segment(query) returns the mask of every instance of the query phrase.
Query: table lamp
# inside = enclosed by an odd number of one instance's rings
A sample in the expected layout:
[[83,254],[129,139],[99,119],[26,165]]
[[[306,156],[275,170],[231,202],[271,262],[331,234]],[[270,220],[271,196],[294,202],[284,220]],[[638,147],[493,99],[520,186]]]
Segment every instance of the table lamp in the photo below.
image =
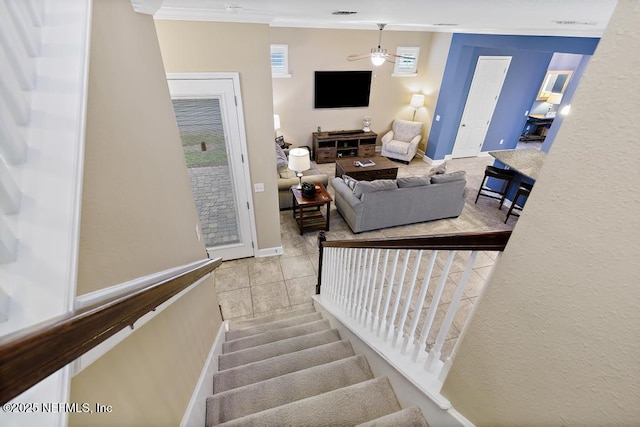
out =
[[289,151],[289,155],[288,168],[296,172],[296,175],[299,179],[299,183],[296,189],[302,189],[302,185],[301,180],[303,173],[302,172],[307,170],[311,168],[309,151],[305,148],[294,148]]

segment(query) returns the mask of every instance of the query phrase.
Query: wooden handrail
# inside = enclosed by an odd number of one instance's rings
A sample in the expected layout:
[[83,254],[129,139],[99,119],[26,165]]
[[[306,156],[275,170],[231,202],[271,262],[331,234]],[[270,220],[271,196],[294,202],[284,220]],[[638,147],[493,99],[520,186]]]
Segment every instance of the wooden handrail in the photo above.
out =
[[435,250],[463,250],[472,251],[476,250],[497,251],[503,251],[511,235],[511,231],[496,231],[492,232],[474,232],[413,237],[405,237],[390,239],[348,240],[326,240],[323,232],[318,236],[319,254],[319,264],[318,281],[316,287],[316,294],[320,294],[321,284],[321,276],[324,248],[334,247],[341,248],[359,248],[392,249]]
[[41,323],[10,334],[0,339],[0,403],[4,404],[128,326],[132,327],[137,320],[214,270],[222,263],[222,258],[211,260],[204,260],[202,264],[170,278],[162,280],[145,287],[114,298],[108,298],[88,307],[76,310]]
[[322,244],[323,248],[332,247],[356,248],[397,249],[448,250],[476,250],[503,251],[511,235],[511,231],[497,231],[495,232],[474,232],[468,233],[448,234],[414,237],[406,237],[390,239],[350,240],[335,240],[331,241],[325,240]]

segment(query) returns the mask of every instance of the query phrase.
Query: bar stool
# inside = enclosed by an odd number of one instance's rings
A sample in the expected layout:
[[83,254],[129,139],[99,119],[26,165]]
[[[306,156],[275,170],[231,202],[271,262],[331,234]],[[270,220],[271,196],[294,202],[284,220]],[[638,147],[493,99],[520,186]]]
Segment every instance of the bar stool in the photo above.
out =
[[[529,196],[533,186],[533,184],[525,183],[526,182],[521,182],[519,187],[516,193],[512,203],[507,213],[504,223],[506,224],[508,220],[511,215],[519,217],[523,207],[522,205],[517,205],[517,200],[518,202],[519,197],[523,196],[527,197]],[[513,212],[515,208],[518,212]]]
[[[482,196],[500,200],[499,210],[501,208],[507,194],[516,175],[515,171],[507,169],[496,168],[495,166],[487,165],[485,169],[484,177],[479,189],[475,202],[476,204],[480,196]],[[485,187],[485,183],[488,178],[493,178],[505,181],[504,187],[501,191],[495,190]]]

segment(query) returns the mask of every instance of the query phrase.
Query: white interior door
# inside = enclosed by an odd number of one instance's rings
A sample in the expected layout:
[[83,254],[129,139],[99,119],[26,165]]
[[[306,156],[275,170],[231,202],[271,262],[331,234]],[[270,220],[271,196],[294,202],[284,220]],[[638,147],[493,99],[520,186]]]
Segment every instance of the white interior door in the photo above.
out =
[[238,75],[194,74],[168,74],[168,82],[185,157],[191,181],[194,198],[200,221],[200,233],[212,258],[221,257],[226,260],[254,256],[255,225],[251,197],[248,166],[245,161],[247,154]]
[[454,158],[477,156],[481,149],[510,63],[512,57],[504,57],[480,56],[476,67],[453,149],[452,156]]

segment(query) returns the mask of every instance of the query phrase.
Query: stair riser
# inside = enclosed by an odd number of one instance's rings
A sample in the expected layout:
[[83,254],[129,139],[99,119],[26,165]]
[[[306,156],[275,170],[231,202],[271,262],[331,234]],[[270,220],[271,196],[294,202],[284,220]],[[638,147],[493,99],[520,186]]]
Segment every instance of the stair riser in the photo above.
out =
[[321,320],[305,324],[288,327],[255,335],[223,343],[223,352],[228,353],[287,339],[312,333],[330,329],[330,325],[328,320]]
[[259,334],[278,329],[308,323],[322,319],[321,313],[310,313],[305,315],[292,317],[290,318],[259,325],[239,330],[229,331],[226,334],[226,341],[230,341]]

